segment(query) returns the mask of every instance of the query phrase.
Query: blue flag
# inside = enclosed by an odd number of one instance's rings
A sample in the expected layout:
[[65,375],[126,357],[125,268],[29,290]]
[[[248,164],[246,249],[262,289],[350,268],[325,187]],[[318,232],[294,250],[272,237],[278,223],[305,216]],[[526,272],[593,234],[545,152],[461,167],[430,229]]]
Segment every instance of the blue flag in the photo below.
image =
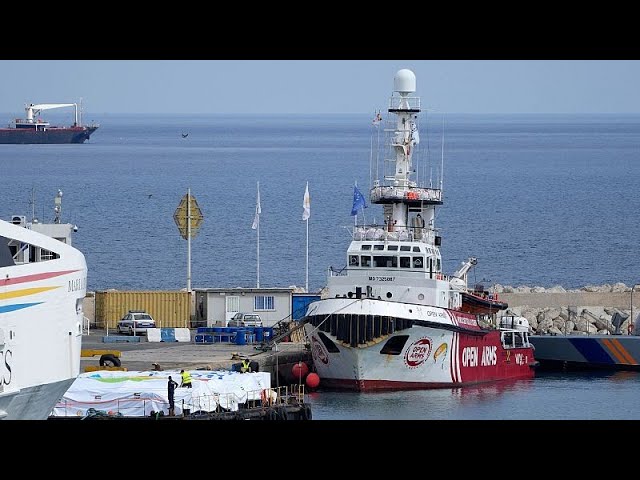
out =
[[354,185],[354,191],[353,204],[352,208],[351,215],[357,215],[358,211],[363,208],[367,208],[367,206],[365,198],[356,185]]

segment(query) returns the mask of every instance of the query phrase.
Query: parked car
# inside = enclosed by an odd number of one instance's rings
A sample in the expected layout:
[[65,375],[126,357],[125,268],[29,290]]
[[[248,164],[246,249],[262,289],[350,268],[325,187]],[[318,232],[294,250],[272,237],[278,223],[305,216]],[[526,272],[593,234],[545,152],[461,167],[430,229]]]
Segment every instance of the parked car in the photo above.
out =
[[227,327],[261,327],[263,326],[261,318],[259,314],[253,313],[240,313],[235,314],[228,322]]
[[147,335],[147,328],[156,328],[156,323],[152,316],[145,311],[141,310],[130,310],[117,324],[117,329],[119,334],[140,335]]

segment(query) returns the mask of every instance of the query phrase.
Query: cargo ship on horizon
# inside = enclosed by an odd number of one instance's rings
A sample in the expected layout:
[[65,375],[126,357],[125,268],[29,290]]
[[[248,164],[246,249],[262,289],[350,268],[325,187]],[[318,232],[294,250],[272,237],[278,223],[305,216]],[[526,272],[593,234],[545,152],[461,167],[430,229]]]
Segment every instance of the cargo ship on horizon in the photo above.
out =
[[[25,106],[26,118],[13,120],[7,128],[0,128],[0,144],[61,144],[84,143],[99,126],[95,124],[88,126],[82,126],[77,103],[59,104],[31,104]],[[61,107],[75,107],[75,118],[72,126],[54,126],[38,117],[42,111]]]

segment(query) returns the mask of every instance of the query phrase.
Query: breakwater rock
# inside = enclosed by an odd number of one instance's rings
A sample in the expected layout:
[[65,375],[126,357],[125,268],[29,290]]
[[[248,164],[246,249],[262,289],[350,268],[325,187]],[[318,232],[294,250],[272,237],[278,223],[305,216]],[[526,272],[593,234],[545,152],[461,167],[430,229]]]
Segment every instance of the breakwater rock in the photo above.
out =
[[511,314],[526,317],[530,324],[530,332],[537,334],[610,334],[615,332],[616,328],[612,321],[617,314],[625,320],[620,325],[620,332],[626,334],[633,328],[632,315],[636,320],[640,311],[640,288],[627,287],[623,282],[598,286],[589,285],[576,289],[568,290],[559,285],[550,288],[521,286],[516,287],[496,285],[495,290],[501,300],[506,301],[509,305],[508,309],[498,313],[498,317],[504,314]]

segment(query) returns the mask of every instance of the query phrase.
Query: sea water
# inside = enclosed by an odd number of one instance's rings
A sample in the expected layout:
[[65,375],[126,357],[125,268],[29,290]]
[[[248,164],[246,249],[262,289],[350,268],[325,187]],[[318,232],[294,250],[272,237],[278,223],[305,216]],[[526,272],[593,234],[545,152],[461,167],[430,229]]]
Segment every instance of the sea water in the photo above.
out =
[[[253,229],[258,181],[261,200],[259,251],[260,287],[304,286],[308,263],[309,291],[316,292],[325,285],[328,266],[343,268],[354,220],[350,214],[355,183],[365,193],[370,185],[371,145],[378,145],[377,132],[368,115],[102,115],[93,118],[101,127],[82,145],[0,145],[0,218],[7,220],[15,214],[50,222],[54,219],[54,195],[62,189],[62,220],[79,226],[72,243],[85,254],[88,266],[88,290],[185,289],[187,280],[187,242],[180,237],[172,215],[189,188],[205,217],[191,245],[191,284],[194,288],[251,287],[257,284],[258,231]],[[421,180],[437,186],[442,178],[444,205],[437,210],[436,224],[442,237],[443,271],[453,273],[470,255],[479,258],[469,283],[576,288],[589,284],[640,283],[640,220],[640,115],[430,115],[421,119],[417,172]],[[553,401],[556,408],[532,409],[536,418],[611,416],[638,417],[638,412],[608,407],[612,402],[626,406],[628,395],[640,392],[635,374],[625,377],[610,376],[542,377],[508,386],[499,392],[497,386],[409,393],[355,394],[324,393],[314,400],[316,417],[386,418],[393,403],[402,398],[407,418],[458,418],[527,416],[529,411],[511,409],[512,400]],[[369,223],[383,223],[381,206],[369,205],[358,218]],[[304,190],[308,181],[311,200],[307,257],[306,222],[302,220]],[[604,398],[579,395],[579,391],[602,392]],[[579,403],[570,411],[564,407],[575,397]]]

